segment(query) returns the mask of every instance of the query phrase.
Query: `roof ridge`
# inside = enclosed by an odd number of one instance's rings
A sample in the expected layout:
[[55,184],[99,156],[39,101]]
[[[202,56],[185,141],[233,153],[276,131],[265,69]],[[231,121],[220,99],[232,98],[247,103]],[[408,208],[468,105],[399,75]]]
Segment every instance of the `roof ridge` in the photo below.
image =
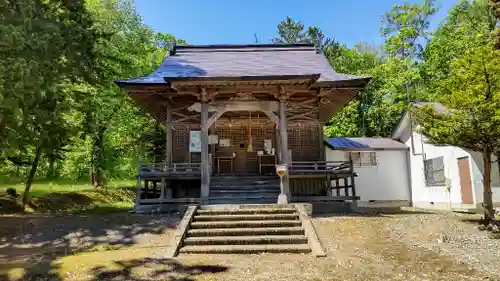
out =
[[219,44],[197,45],[176,45],[175,48],[179,50],[186,49],[230,49],[253,48],[279,48],[302,47],[314,47],[315,45],[311,43],[296,43],[292,44]]
[[274,48],[270,47],[271,48],[237,48],[231,49],[233,48],[207,49],[187,49],[177,50],[175,54],[199,53],[235,53],[256,52],[290,52],[294,51],[305,52],[303,51],[312,52],[316,52],[315,48],[305,47],[301,47],[279,48]]

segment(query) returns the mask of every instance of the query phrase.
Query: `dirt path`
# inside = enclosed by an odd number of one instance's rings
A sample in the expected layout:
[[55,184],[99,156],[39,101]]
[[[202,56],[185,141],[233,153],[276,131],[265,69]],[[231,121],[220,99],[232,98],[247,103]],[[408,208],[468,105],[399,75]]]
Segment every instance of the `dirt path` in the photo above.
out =
[[[25,277],[51,277],[47,280],[237,280],[382,280],[419,280],[500,280],[495,268],[500,264],[500,258],[488,252],[493,251],[500,252],[500,241],[489,238],[484,232],[479,232],[475,226],[461,221],[462,217],[448,214],[408,214],[377,217],[337,216],[314,218],[313,221],[322,243],[329,255],[325,258],[314,258],[309,255],[265,254],[259,255],[186,255],[171,259],[163,259],[176,219],[142,217],[131,219],[126,217],[114,220],[114,227],[103,223],[109,235],[111,230],[118,231],[115,236],[105,236],[112,240],[130,241],[114,248],[94,248],[92,252],[80,251],[72,255],[58,254],[50,260],[50,264],[45,263],[46,269],[40,269],[35,266],[25,275],[20,271],[11,270],[10,280]],[[486,243],[489,247],[487,251],[482,251],[478,248],[473,248],[468,254],[475,255],[475,259],[482,259],[488,268],[464,257],[464,241],[470,244],[475,239],[478,247]],[[129,240],[119,240],[118,232],[123,229],[127,229]],[[442,242],[443,232],[448,238]],[[458,251],[450,251],[453,247]]]

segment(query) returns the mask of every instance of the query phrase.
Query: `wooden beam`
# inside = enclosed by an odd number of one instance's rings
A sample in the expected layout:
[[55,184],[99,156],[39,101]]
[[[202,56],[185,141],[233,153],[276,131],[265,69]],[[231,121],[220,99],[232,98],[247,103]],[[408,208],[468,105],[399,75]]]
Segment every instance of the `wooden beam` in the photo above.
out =
[[182,110],[188,109],[190,106],[191,105],[185,105],[183,106],[170,109],[173,111],[171,112],[176,112]]
[[179,112],[173,112],[172,111],[173,115],[179,116],[183,118],[186,118],[191,117],[187,115]]
[[[186,117],[172,121],[173,124],[181,123],[185,121],[190,119],[194,119],[200,117],[200,114],[197,114],[189,116],[185,115]],[[177,116],[177,113],[173,113],[176,114]]]
[[208,128],[210,128],[213,124],[215,122],[227,111],[223,109],[221,109],[213,113],[213,115],[208,119],[207,124]]
[[[278,102],[274,101],[221,101],[217,102],[211,102],[208,108],[208,112],[216,112],[220,110],[231,111],[272,111],[276,112],[279,108]],[[189,107],[189,110],[199,112],[201,111],[201,103],[195,103]]]
[[279,119],[274,113],[274,112],[266,110],[267,111],[263,111],[268,117],[269,118],[276,124],[277,128],[279,128]]
[[312,103],[313,103],[317,101],[317,99],[315,98],[313,99],[311,99],[300,102],[295,102],[289,101],[289,104],[291,104],[291,109],[297,108],[314,109],[317,107],[314,104],[310,105],[307,104]]
[[287,120],[294,120],[302,118],[304,119],[311,120],[316,120],[316,117],[311,117],[307,115],[314,114],[315,116],[315,111],[309,111],[311,112],[307,112],[295,115],[288,118]]

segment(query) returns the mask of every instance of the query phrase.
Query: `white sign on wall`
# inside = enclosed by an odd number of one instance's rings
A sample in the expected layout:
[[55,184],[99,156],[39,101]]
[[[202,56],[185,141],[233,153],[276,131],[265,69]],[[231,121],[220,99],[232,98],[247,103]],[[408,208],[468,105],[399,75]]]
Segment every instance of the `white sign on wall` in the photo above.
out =
[[219,141],[219,145],[222,147],[227,147],[231,146],[230,141],[230,139],[220,139]]
[[201,152],[201,131],[190,131],[190,140],[189,151],[192,152]]
[[209,135],[209,144],[217,144],[219,143],[218,136],[216,135]]

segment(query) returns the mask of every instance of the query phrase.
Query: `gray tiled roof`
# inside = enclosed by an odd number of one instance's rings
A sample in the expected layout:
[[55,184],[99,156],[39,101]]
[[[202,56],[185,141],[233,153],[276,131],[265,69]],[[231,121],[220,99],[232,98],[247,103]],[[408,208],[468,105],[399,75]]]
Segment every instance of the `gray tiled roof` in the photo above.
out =
[[280,45],[268,44],[266,45],[219,45],[197,46],[176,46],[172,55],[166,57],[158,69],[148,76],[119,81],[126,84],[131,83],[165,83],[165,80],[173,80],[184,77],[229,77],[262,76],[303,75],[319,74],[320,76],[317,82],[333,82],[368,78],[337,73],[330,65],[326,57],[311,44],[292,44]]
[[389,138],[375,138],[357,137],[359,138],[351,137],[333,137],[325,140],[325,144],[329,147],[336,150],[349,150],[353,151],[360,150],[368,151],[373,150],[407,150],[410,148],[403,143],[394,140]]

